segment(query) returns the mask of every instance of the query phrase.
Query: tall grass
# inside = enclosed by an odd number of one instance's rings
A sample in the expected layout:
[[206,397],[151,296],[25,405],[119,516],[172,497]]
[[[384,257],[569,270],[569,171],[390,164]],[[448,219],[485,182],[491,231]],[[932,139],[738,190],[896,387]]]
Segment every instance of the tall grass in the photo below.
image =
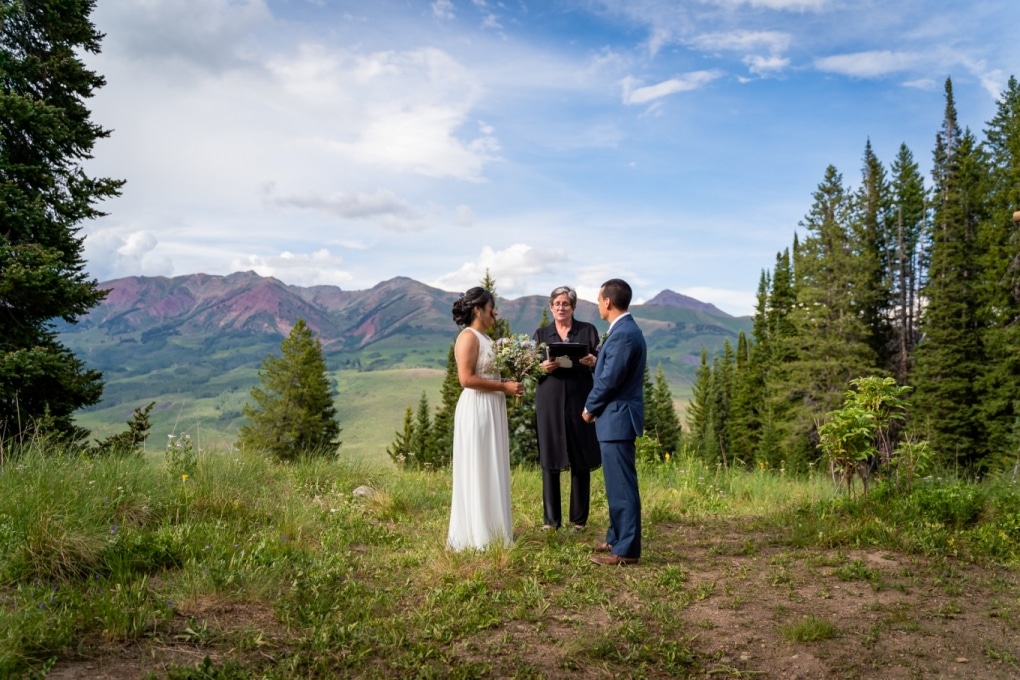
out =
[[[698,662],[687,637],[674,626],[680,611],[705,593],[688,583],[683,563],[664,537],[678,524],[720,522],[743,528],[768,527],[791,546],[877,545],[926,554],[944,554],[1016,564],[1020,558],[1020,496],[1016,486],[992,480],[978,484],[957,480],[923,482],[909,495],[879,483],[870,496],[853,502],[836,495],[831,480],[821,475],[802,480],[771,471],[728,470],[687,459],[640,465],[646,540],[645,566],[638,570],[599,570],[586,567],[591,543],[608,521],[601,474],[593,474],[591,527],[583,534],[541,531],[541,479],[536,469],[515,468],[511,481],[516,543],[512,547],[452,554],[445,549],[450,483],[449,472],[411,472],[356,460],[311,459],[280,466],[254,454],[202,453],[190,473],[168,470],[162,457],[83,459],[60,455],[39,445],[0,467],[0,678],[44,669],[55,659],[102,642],[127,643],[143,639],[219,639],[235,650],[272,648],[272,653],[242,657],[225,677],[300,677],[483,676],[504,668],[527,678],[530,666],[523,648],[540,654],[548,629],[571,631],[554,650],[564,671],[596,666],[611,674],[626,668],[637,674],[686,675]],[[262,617],[245,630],[214,628],[201,614],[210,607],[235,605]],[[631,603],[611,597],[622,579],[636,600]]]

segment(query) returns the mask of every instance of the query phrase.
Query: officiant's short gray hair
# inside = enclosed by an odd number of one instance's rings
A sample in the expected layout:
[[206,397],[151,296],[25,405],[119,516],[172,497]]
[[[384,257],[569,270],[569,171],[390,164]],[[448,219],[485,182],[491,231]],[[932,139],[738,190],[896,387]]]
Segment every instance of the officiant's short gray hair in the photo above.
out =
[[575,290],[568,286],[561,286],[556,288],[551,292],[549,300],[551,305],[555,299],[561,295],[567,295],[572,307],[576,308],[577,302],[577,294]]

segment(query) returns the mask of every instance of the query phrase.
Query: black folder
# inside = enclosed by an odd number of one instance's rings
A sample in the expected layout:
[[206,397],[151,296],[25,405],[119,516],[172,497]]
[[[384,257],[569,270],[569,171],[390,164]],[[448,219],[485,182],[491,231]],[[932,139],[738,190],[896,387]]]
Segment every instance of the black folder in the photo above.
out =
[[549,359],[555,359],[561,356],[566,356],[573,360],[577,360],[589,354],[589,348],[587,344],[581,343],[571,343],[561,342],[559,343],[551,343],[547,344],[547,355]]

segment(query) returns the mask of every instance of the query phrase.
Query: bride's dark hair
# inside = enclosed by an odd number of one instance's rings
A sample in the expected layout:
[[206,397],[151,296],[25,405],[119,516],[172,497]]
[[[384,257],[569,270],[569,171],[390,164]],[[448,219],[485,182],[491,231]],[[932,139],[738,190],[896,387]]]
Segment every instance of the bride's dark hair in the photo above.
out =
[[473,319],[474,308],[484,308],[489,302],[496,304],[493,295],[488,291],[481,287],[473,287],[464,293],[453,303],[452,312],[453,319],[458,326],[465,327],[469,326]]

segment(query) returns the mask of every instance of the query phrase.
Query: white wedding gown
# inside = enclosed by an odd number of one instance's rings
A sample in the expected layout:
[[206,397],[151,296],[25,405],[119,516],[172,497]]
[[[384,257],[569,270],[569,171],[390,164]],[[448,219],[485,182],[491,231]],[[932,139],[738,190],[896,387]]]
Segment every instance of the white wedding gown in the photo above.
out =
[[[509,546],[512,542],[510,486],[509,446],[505,397],[503,393],[465,388],[459,398],[455,413],[452,462],[453,485],[448,547],[456,551],[471,548],[483,548],[493,543]],[[486,336],[468,327],[464,332],[474,332],[480,343],[475,375],[491,379],[500,379],[493,367],[494,353],[492,341]]]

